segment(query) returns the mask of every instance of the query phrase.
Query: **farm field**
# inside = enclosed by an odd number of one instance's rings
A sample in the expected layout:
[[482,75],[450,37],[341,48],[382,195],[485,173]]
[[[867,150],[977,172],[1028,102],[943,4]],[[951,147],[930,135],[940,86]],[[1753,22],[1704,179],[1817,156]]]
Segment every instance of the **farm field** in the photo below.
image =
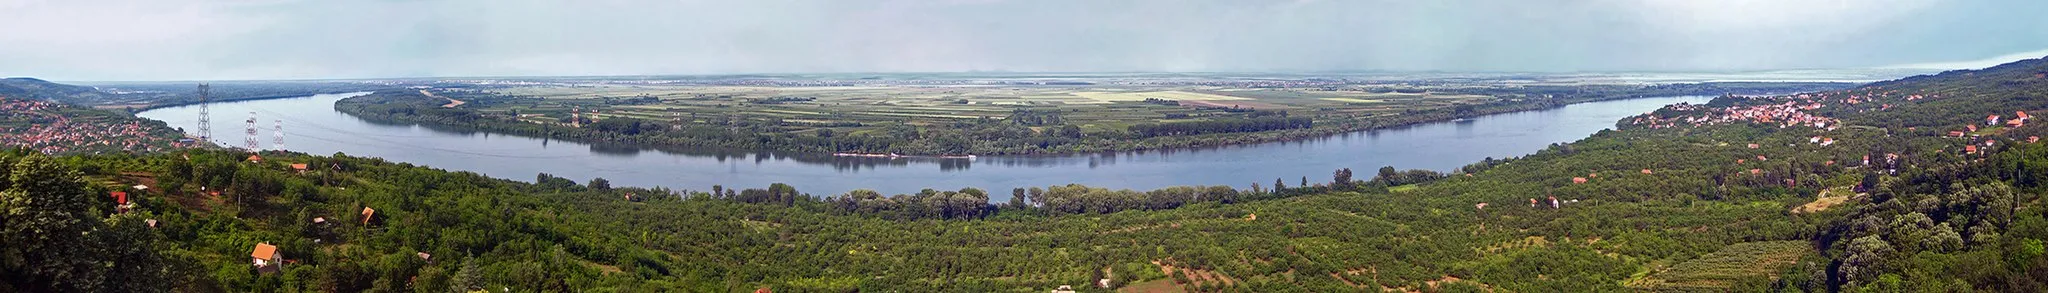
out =
[[1659,292],[1725,292],[1732,289],[1736,283],[1746,280],[1761,280],[1798,261],[1804,256],[1813,253],[1809,243],[1804,241],[1764,241],[1733,244],[1699,258],[1679,263],[1631,284],[1631,288]]

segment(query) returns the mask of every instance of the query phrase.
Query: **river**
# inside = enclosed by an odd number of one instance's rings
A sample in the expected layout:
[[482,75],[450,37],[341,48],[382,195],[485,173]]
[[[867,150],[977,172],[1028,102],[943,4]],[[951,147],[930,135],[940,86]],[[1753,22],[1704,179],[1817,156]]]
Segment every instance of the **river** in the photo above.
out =
[[[1012,188],[1078,183],[1091,186],[1145,190],[1178,185],[1228,185],[1243,189],[1254,183],[1265,185],[1278,178],[1293,186],[1305,175],[1312,182],[1328,182],[1334,169],[1352,168],[1359,178],[1370,177],[1380,166],[1446,171],[1490,157],[1501,158],[1530,154],[1553,143],[1574,141],[1613,126],[1618,119],[1679,102],[1704,103],[1712,98],[1699,96],[1646,98],[1575,104],[1559,108],[1482,116],[1467,121],[1421,124],[1408,127],[1357,132],[1309,140],[1194,149],[1053,156],[986,156],[975,159],[861,158],[704,150],[676,150],[582,143],[500,134],[436,129],[417,125],[373,123],[332,110],[334,101],[364,93],[211,103],[213,141],[229,146],[243,146],[249,117],[254,114],[261,147],[274,150],[272,132],[281,119],[286,149],[304,153],[378,157],[437,168],[475,172],[499,178],[531,182],[540,172],[582,181],[595,177],[607,178],[615,186],[661,186],[673,189],[708,191],[713,184],[742,188],[763,188],[772,183],[788,183],[805,192],[825,197],[864,187],[888,194],[913,193],[925,188],[950,190],[971,186],[988,190],[994,201],[1006,201]],[[188,132],[197,132],[198,105],[147,110],[137,116],[164,121]]]

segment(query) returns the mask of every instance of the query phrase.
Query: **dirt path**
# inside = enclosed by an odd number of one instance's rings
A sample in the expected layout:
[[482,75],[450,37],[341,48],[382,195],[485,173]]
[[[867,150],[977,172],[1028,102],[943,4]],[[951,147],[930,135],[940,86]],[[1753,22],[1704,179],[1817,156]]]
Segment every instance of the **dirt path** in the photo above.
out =
[[450,103],[442,105],[442,107],[447,108],[453,108],[465,104],[466,102],[460,100],[438,96],[431,93],[427,90],[422,89],[418,91],[422,94],[430,97],[447,99]]

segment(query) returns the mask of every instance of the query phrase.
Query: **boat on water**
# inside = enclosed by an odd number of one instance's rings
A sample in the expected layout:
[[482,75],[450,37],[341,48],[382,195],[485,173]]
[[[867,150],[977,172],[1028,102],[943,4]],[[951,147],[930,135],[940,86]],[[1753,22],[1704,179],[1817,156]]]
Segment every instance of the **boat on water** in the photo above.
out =
[[1457,118],[1459,119],[1452,120],[1452,122],[1457,123],[1470,123],[1475,121],[1474,119],[1468,118]]

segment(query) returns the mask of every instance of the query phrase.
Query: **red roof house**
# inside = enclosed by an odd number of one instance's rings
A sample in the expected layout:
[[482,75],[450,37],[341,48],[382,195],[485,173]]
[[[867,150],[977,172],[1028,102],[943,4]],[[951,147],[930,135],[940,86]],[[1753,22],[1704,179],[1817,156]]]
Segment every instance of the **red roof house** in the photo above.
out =
[[252,264],[262,273],[271,273],[279,271],[283,262],[283,258],[282,254],[277,252],[277,247],[266,243],[257,243],[251,253],[252,259]]
[[366,207],[361,211],[362,220],[363,224],[367,225],[374,215],[376,211],[372,208]]

